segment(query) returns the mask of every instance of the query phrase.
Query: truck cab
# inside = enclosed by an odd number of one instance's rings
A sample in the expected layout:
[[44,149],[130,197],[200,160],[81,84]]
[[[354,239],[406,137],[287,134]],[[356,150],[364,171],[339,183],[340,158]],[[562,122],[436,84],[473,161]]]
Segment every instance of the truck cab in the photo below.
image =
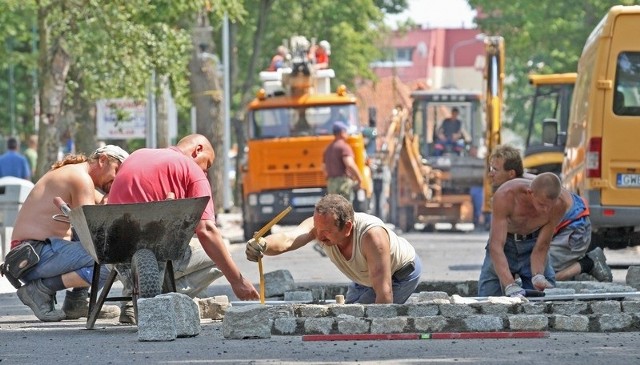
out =
[[266,71],[259,74],[264,86],[248,106],[247,125],[247,158],[242,170],[243,218],[244,237],[248,239],[282,210],[291,205],[292,209],[279,223],[285,225],[295,225],[312,216],[317,201],[326,194],[326,179],[323,166],[323,152],[333,140],[332,128],[333,122],[340,121],[348,126],[348,143],[353,149],[356,164],[363,178],[361,189],[357,191],[354,206],[355,211],[368,211],[372,190],[371,174],[366,163],[365,143],[359,121],[357,100],[343,85],[331,92],[330,81],[335,74],[332,69],[315,70],[304,60],[287,67],[271,72]]

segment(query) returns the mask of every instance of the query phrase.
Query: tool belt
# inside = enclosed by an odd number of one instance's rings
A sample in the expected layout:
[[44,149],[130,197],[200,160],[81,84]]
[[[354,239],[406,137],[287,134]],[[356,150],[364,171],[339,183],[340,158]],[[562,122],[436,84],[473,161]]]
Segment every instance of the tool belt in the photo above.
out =
[[40,257],[38,253],[41,250],[34,248],[34,245],[38,246],[45,242],[26,240],[16,246],[6,255],[4,263],[0,264],[0,275],[5,276],[12,285],[18,290],[22,285],[19,279],[36,265],[40,261]]

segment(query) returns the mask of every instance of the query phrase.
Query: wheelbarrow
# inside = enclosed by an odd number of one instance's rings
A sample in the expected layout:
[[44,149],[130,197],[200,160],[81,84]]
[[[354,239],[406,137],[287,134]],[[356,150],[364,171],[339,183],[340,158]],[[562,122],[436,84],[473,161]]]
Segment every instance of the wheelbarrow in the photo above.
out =
[[[137,298],[151,298],[163,292],[176,291],[172,260],[181,258],[189,244],[209,197],[177,199],[132,204],[86,205],[72,209],[69,213],[69,219],[84,248],[95,261],[91,286],[88,317],[86,327],[91,330],[105,301],[132,300],[137,322]],[[108,275],[99,298],[100,265],[130,264],[133,284],[131,297],[107,297],[117,274],[113,268]],[[162,276],[158,265],[166,261],[166,267]]]

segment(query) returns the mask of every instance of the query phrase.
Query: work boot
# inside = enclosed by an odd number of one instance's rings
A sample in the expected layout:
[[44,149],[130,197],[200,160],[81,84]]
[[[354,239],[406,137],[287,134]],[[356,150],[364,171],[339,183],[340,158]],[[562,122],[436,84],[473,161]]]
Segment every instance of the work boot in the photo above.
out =
[[[62,309],[66,315],[66,319],[78,319],[82,317],[88,317],[89,311],[89,294],[87,288],[80,290],[66,291],[65,299],[63,303]],[[98,316],[99,319],[110,319],[118,317],[120,310],[118,306],[112,305],[103,305]]]
[[55,292],[51,293],[51,290],[44,285],[40,279],[38,279],[20,287],[17,291],[17,294],[22,303],[30,307],[38,319],[44,322],[57,322],[62,320],[66,317],[63,311],[55,309],[54,300]]
[[136,324],[135,312],[132,300],[127,302],[121,302],[120,311],[119,322],[125,324]]
[[606,263],[606,258],[601,248],[597,247],[591,251],[586,254],[594,263],[593,269],[589,273],[599,281],[602,282],[612,282],[612,273],[610,268]]

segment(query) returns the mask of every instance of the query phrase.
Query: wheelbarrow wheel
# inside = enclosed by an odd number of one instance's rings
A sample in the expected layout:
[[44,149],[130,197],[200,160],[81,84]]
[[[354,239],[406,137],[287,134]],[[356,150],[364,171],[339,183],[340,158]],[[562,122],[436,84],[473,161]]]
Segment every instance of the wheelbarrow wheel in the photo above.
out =
[[152,298],[161,293],[161,283],[158,263],[154,253],[148,249],[139,249],[133,255],[131,263],[132,273],[134,284],[134,293],[137,293],[137,298]]

